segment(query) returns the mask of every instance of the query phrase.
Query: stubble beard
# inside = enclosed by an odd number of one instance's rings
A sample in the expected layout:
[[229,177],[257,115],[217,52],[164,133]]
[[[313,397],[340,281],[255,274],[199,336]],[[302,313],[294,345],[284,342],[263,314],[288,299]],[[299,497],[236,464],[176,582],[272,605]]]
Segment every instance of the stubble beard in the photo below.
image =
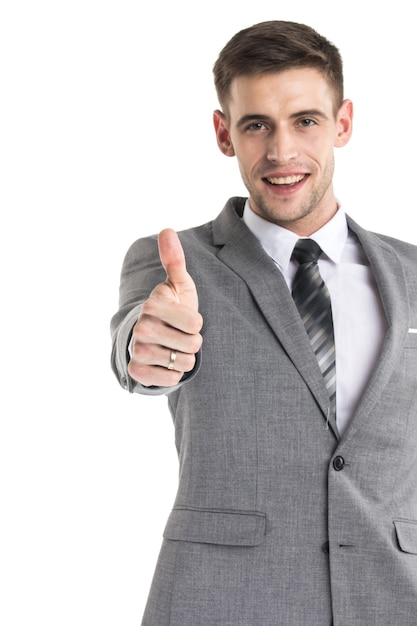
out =
[[[242,175],[243,181],[249,193],[250,199],[250,204],[253,211],[265,219],[275,224],[287,227],[293,222],[297,222],[311,215],[319,206],[330,187],[332,183],[334,168],[334,160],[331,160],[321,178],[318,185],[312,189],[311,193],[302,203],[295,205],[294,200],[291,196],[279,198],[277,204],[274,206],[248,181],[246,177]],[[261,179],[260,174],[257,178]],[[314,174],[313,170],[310,175]]]

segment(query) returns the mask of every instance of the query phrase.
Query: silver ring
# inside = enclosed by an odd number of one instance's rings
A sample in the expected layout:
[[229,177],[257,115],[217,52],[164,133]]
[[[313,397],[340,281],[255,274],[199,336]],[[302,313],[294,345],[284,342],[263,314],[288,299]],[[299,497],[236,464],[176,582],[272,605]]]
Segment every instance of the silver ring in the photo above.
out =
[[175,363],[177,354],[175,350],[171,350],[169,362],[167,366],[168,371],[169,370],[173,370],[174,368]]

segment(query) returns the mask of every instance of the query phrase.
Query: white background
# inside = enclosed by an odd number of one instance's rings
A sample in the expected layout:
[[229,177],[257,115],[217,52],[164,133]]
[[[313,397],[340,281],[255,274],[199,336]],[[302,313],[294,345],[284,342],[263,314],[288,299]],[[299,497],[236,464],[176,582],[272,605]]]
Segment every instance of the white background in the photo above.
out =
[[41,624],[45,626],[130,626],[139,624],[160,544],[162,531],[176,490],[177,472],[172,425],[165,398],[146,398],[128,395],[118,385],[109,367],[110,340],[109,321],[117,307],[119,271],[126,249],[134,239],[168,226],[178,229],[202,223],[216,216],[229,196],[245,194],[234,159],[222,157],[215,144],[211,115],[217,105],[210,71],[219,51],[237,30],[267,19],[287,19],[310,24],[338,45],[345,60],[346,93],[355,103],[354,137],[348,146],[337,152],[336,192],[350,215],[364,226],[417,243],[415,220],[415,151],[417,127],[415,112],[415,34],[407,0],[376,5],[301,0],[291,3],[214,0],[208,3],[183,0],[152,2],[117,0],[4,0],[0,10],[0,69],[1,317],[0,550],[0,623],[4,626]]

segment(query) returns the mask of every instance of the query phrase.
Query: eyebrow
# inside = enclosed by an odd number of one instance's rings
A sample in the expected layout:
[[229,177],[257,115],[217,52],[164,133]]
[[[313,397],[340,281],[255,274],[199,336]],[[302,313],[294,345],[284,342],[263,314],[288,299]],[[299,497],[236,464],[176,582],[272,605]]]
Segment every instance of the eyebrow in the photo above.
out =
[[[249,114],[243,116],[237,121],[236,126],[239,128],[251,122],[263,120],[263,121],[272,123],[274,121],[270,116],[261,114]],[[289,119],[295,119],[301,117],[318,117],[327,121],[328,117],[324,112],[319,109],[308,109],[300,111],[291,114]]]
[[290,119],[292,119],[300,117],[318,117],[324,119],[328,119],[328,117],[322,110],[318,109],[306,109],[308,110],[303,110],[295,113],[290,116]]

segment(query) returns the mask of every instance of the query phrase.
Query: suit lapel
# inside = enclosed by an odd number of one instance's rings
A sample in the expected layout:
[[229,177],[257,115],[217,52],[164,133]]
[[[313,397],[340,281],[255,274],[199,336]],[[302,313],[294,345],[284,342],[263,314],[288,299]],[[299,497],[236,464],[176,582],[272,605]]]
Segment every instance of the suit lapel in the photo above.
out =
[[[220,246],[218,258],[244,280],[267,322],[296,368],[304,380],[322,411],[324,418],[328,419],[329,397],[320,370],[303,325],[282,274],[240,218],[245,202],[243,198],[229,200],[224,210],[213,224],[213,237],[215,245]],[[339,436],[335,422],[330,419],[329,424],[339,440]]]
[[361,228],[352,220],[348,218],[349,228],[355,233],[362,245],[373,271],[387,320],[387,332],[381,348],[381,352],[364,393],[356,409],[346,436],[350,437],[357,429],[361,420],[365,419],[382,393],[394,371],[402,354],[402,348],[407,336],[409,321],[409,307],[407,286],[401,262],[393,247],[374,234]]
[[[213,241],[219,248],[218,258],[244,280],[270,327],[310,390],[327,420],[328,395],[312,349],[282,274],[241,219],[245,202],[245,198],[231,198],[213,225]],[[362,245],[373,271],[387,320],[388,327],[376,365],[346,433],[349,438],[356,430],[361,420],[366,418],[386,386],[401,357],[403,344],[407,335],[409,319],[409,309],[407,287],[401,262],[393,247],[378,236],[361,228],[348,216],[348,227],[355,233]],[[336,424],[330,420],[329,424],[336,437],[340,439]]]

